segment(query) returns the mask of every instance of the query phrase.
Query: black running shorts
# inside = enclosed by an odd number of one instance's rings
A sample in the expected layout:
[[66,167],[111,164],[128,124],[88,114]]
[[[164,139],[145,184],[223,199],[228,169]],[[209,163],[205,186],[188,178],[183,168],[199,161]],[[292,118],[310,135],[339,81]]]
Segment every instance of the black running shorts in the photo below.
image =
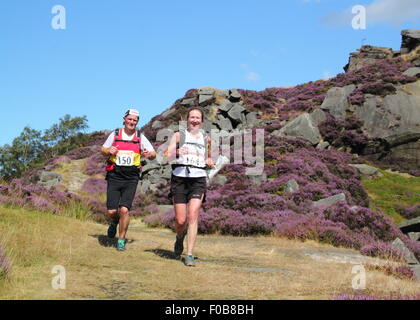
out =
[[205,201],[206,185],[206,177],[190,178],[192,177],[180,177],[172,175],[171,180],[171,185],[169,198],[173,199],[174,203],[178,204],[179,203],[188,203],[192,199],[201,199],[203,196],[203,202]]
[[123,206],[130,210],[133,202],[139,180],[137,179],[122,180],[113,178],[108,175],[107,180],[108,184],[107,185],[107,210],[115,210],[122,206]]

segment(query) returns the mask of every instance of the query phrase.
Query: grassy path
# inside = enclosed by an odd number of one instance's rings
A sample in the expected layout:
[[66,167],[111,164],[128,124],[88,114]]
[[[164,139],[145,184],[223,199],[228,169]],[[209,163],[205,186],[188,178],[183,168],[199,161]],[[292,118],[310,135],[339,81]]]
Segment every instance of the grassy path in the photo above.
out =
[[[302,242],[270,237],[259,237],[199,236],[196,253],[198,259],[196,268],[185,267],[181,261],[174,258],[172,251],[174,235],[169,229],[148,229],[140,220],[132,220],[128,234],[127,252],[118,252],[115,248],[115,241],[105,237],[107,226],[42,213],[0,208],[0,240],[14,268],[9,279],[0,281],[0,299],[186,299],[329,299],[339,293],[352,292],[352,267],[356,264],[378,263],[378,261],[360,256],[356,251],[337,248],[312,242]],[[376,270],[367,270],[365,295],[387,296],[392,292],[409,295],[420,292],[419,283],[398,279]],[[52,286],[53,275],[52,270],[55,265],[64,266],[66,274],[66,289],[54,290]]]

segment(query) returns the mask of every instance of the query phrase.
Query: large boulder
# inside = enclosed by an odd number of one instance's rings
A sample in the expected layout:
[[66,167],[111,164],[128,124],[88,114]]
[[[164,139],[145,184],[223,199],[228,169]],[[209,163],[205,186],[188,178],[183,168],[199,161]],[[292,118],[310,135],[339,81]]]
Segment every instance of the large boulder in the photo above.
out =
[[407,69],[403,74],[408,76],[415,77],[419,77],[420,75],[420,67],[414,67]]
[[330,206],[340,201],[346,201],[346,197],[344,193],[340,193],[340,194],[335,195],[327,198],[321,199],[317,201],[313,202],[313,206]]
[[402,241],[400,238],[396,238],[392,243],[392,246],[396,249],[402,252],[407,263],[410,264],[417,264],[419,263],[414,255],[406,246]]
[[48,187],[53,187],[61,183],[63,179],[61,175],[57,173],[53,172],[45,171],[41,170],[36,173],[35,178],[36,184],[41,186]]
[[370,179],[376,177],[374,176],[379,176],[381,175],[377,168],[364,164],[350,164],[350,166],[355,167],[359,172],[362,176],[363,179]]
[[344,87],[334,87],[328,90],[326,97],[321,105],[321,109],[328,110],[331,115],[338,119],[344,119],[346,115],[346,112],[349,108],[348,95],[356,88],[355,85],[351,85]]
[[376,96],[367,95],[363,105],[355,110],[355,115],[364,122],[364,129],[371,137],[385,138],[390,136],[416,133],[420,132],[420,81],[404,85],[397,89],[395,94],[385,96],[384,98]]
[[310,142],[311,144],[316,145],[321,141],[321,136],[318,128],[314,125],[310,116],[308,113],[303,113],[298,117],[287,124],[282,128],[278,130],[273,131],[271,135],[278,136],[290,136],[302,139]]
[[401,33],[402,38],[401,51],[400,49],[401,54],[405,54],[410,52],[420,45],[420,29],[405,29],[407,30],[402,30]]
[[418,217],[416,218],[410,219],[399,224],[398,226],[403,233],[407,234],[411,232],[420,232],[420,217]]

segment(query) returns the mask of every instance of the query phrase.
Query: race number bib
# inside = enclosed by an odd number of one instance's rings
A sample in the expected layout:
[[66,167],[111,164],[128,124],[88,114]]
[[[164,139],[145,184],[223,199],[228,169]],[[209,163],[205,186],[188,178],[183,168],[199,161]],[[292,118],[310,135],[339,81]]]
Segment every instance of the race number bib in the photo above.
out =
[[132,151],[120,151],[117,153],[116,160],[116,164],[119,166],[133,166],[134,164],[134,152]]
[[185,156],[186,158],[187,165],[190,165],[200,167],[205,167],[205,162],[203,158],[199,156],[195,155],[194,155],[189,154]]

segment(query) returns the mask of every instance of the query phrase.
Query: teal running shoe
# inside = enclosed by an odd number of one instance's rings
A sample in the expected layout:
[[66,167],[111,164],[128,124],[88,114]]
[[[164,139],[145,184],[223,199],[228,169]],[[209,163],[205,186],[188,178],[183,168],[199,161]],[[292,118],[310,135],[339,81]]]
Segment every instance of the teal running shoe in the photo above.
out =
[[125,243],[126,242],[125,239],[118,239],[117,246],[117,250],[120,251],[124,251],[126,250]]
[[185,256],[184,264],[187,266],[193,267],[195,266],[194,257],[195,256],[191,255],[188,254],[186,255]]

